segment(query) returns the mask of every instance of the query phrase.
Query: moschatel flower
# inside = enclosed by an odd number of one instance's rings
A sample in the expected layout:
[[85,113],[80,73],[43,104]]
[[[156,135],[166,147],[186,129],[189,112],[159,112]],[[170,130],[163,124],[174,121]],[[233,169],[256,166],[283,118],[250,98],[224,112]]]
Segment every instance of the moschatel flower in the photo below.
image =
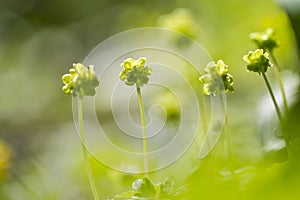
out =
[[222,61],[224,60],[218,60],[217,63],[213,62],[209,62],[206,67],[205,70],[206,74],[202,75],[199,79],[199,80],[203,85],[203,93],[206,95],[214,95],[219,92],[222,91],[228,92],[232,92],[234,91],[233,84],[233,79],[232,75],[228,73],[229,71],[228,65],[227,65]]
[[95,74],[94,67],[95,66],[90,65],[89,67],[85,67],[83,64],[79,63],[75,64],[73,64],[73,68],[70,69],[68,74],[63,74],[62,79],[63,83],[65,84],[62,89],[65,94],[72,94],[75,98],[78,94],[80,97],[87,96],[94,96],[96,92],[95,89],[99,84],[99,81]]
[[269,54],[262,49],[257,49],[253,52],[254,51],[249,51],[248,54],[243,56],[243,60],[248,63],[247,68],[248,71],[258,72],[259,74],[264,73],[267,71],[268,67],[271,67],[272,65],[269,58]]
[[255,42],[258,48],[271,53],[273,50],[279,46],[279,42],[278,41],[274,39],[274,31],[272,28],[268,28],[263,32],[259,32],[251,33],[249,36],[250,39]]
[[151,75],[152,71],[152,69],[148,66],[145,67],[145,64],[146,58],[142,57],[137,60],[135,60],[131,58],[128,58],[120,65],[123,66],[123,70],[120,72],[119,76],[121,80],[125,82],[125,84],[129,85],[130,86],[136,84],[137,87],[140,87],[148,83],[149,79],[149,77],[147,76]]

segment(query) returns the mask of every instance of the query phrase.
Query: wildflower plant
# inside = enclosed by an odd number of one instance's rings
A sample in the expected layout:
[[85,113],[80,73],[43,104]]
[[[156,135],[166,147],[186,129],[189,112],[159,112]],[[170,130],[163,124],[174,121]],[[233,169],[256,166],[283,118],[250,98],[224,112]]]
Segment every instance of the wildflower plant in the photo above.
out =
[[[233,86],[234,82],[233,77],[229,72],[229,67],[225,64],[223,60],[219,60],[216,62],[213,61],[208,63],[205,69],[204,69],[206,73],[199,78],[200,83],[203,85],[203,93],[206,95],[216,96],[216,95],[221,93],[222,92],[234,92],[234,88]],[[227,116],[225,110],[225,104],[224,100],[221,95],[217,95],[220,97],[223,107],[223,109],[225,113],[225,126],[224,130],[226,139],[226,148],[228,159],[228,163],[231,176],[234,176],[234,170],[232,164],[231,144],[230,139],[230,135],[228,131],[226,131],[227,121]]]
[[141,87],[149,82],[149,77],[152,72],[152,68],[148,66],[145,66],[146,58],[142,57],[136,60],[130,58],[126,58],[121,65],[123,68],[119,75],[120,79],[125,82],[126,85],[131,86],[136,86],[137,94],[138,98],[141,121],[143,132],[142,136],[143,138],[143,143],[144,165],[144,174],[145,176],[136,180],[132,184],[132,190],[118,194],[113,198],[118,199],[170,199],[175,191],[173,188],[174,182],[170,179],[166,179],[163,183],[153,184],[149,178],[147,177],[148,165],[146,154],[147,154],[147,140],[144,110],[141,91]]
[[280,121],[282,124],[282,117],[281,112],[278,105],[272,90],[270,86],[270,84],[267,78],[265,73],[267,72],[268,68],[272,66],[272,64],[270,61],[268,53],[263,51],[263,49],[257,49],[254,51],[249,51],[248,54],[243,56],[243,59],[246,63],[247,61],[247,70],[249,71],[256,72],[260,75],[262,75],[264,79],[269,91],[273,101],[274,105],[276,109],[277,114]]
[[132,86],[135,85],[136,87],[138,97],[140,113],[141,121],[143,132],[143,142],[144,164],[144,169],[145,175],[148,170],[148,165],[146,156],[147,150],[147,137],[146,132],[145,117],[143,104],[141,91],[141,87],[143,86],[149,82],[149,77],[147,76],[150,76],[152,72],[152,68],[148,66],[145,66],[146,58],[142,57],[136,60],[135,60],[131,58],[128,58],[120,65],[123,66],[123,70],[120,72],[119,77],[122,81],[124,81],[126,85]]
[[[262,49],[257,49],[254,51],[249,51],[248,54],[243,56],[243,60],[247,63],[247,70],[249,71],[256,72],[260,75],[262,75],[272,100],[279,120],[282,129],[284,125],[283,118],[283,117],[270,84],[268,79],[266,75],[268,68],[273,66],[273,65],[270,61],[269,54]],[[283,138],[284,138],[289,156],[293,156],[292,155],[290,140],[289,135],[284,131],[283,132]]]
[[96,93],[96,88],[99,84],[99,81],[95,74],[94,68],[95,67],[91,65],[87,67],[80,63],[75,63],[77,64],[73,64],[73,68],[69,69],[69,73],[63,75],[62,78],[64,85],[61,90],[66,94],[75,97],[79,97],[78,104],[79,131],[81,139],[82,149],[88,177],[92,192],[94,200],[100,200],[97,190],[95,182],[90,165],[89,160],[89,154],[87,150],[85,145],[85,141],[83,123],[83,96],[94,96]]
[[275,36],[275,32],[273,28],[268,28],[263,32],[255,32],[250,34],[249,37],[257,46],[258,48],[263,50],[264,52],[268,52],[269,55],[274,64],[274,68],[276,77],[278,81],[283,101],[284,108],[286,112],[288,111],[288,107],[287,100],[285,92],[283,85],[283,83],[280,72],[281,70],[277,61],[274,54],[274,50],[280,46],[280,42],[275,39],[274,34]]

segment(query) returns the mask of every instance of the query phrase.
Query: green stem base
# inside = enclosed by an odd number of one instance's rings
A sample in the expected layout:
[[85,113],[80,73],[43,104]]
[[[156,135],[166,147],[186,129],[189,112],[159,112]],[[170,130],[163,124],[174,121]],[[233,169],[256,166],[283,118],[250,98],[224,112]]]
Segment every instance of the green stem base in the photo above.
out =
[[272,100],[275,107],[276,112],[278,117],[281,128],[282,134],[284,136],[282,136],[285,141],[287,151],[289,159],[292,160],[293,160],[294,157],[292,147],[290,136],[287,133],[284,128],[284,121],[279,107],[275,98],[275,96],[273,92],[267,77],[264,72],[262,75],[266,84]]
[[137,93],[139,104],[140,115],[141,119],[141,123],[143,131],[143,145],[144,163],[144,174],[147,178],[148,174],[148,167],[147,152],[147,139],[146,130],[145,117],[143,103],[142,99],[141,88],[139,87],[137,87]]
[[94,200],[100,200],[97,190],[94,178],[92,172],[91,167],[89,161],[89,154],[86,148],[85,143],[84,133],[83,122],[83,101],[82,97],[79,97],[78,108],[79,126],[80,136],[81,140],[81,144],[84,157],[84,160],[88,177]]

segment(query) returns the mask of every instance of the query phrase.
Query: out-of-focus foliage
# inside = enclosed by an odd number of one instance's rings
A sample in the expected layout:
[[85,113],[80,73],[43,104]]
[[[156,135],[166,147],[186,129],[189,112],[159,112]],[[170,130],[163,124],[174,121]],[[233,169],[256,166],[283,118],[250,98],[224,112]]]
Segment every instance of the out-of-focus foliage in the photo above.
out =
[[132,183],[132,189],[129,191],[123,192],[120,194],[115,195],[114,199],[137,199],[141,198],[152,199],[159,199],[164,200],[177,198],[179,195],[179,190],[175,190],[174,187],[174,183],[171,179],[167,178],[162,182],[155,184],[152,183],[148,178],[144,177],[136,180]]
[[298,43],[298,47],[300,47],[300,25],[299,27],[300,19],[300,2],[296,0],[277,0],[277,1],[281,7],[285,10],[289,17],[294,31],[297,38]]
[[196,20],[195,20],[191,11],[187,9],[181,8],[177,8],[169,14],[163,15],[161,15],[158,19],[158,26],[161,27],[168,28],[177,31],[195,39],[198,37],[200,31]]
[[10,166],[11,162],[11,154],[10,150],[6,144],[2,141],[0,139],[0,181],[4,180],[6,177],[8,173],[8,170]]
[[[228,130],[232,138],[233,165],[236,177],[230,178],[222,137],[208,158],[191,163],[189,158],[184,157],[165,169],[150,174],[151,180],[156,183],[170,176],[174,181],[174,188],[185,187],[185,195],[181,199],[283,199],[298,199],[300,182],[299,161],[300,145],[298,120],[299,116],[299,107],[297,82],[299,66],[298,51],[294,34],[290,26],[289,17],[271,0],[233,0],[229,1],[211,0],[162,1],[150,0],[141,1],[135,0],[126,1],[116,0],[109,1],[57,0],[48,1],[42,0],[13,0],[0,2],[0,92],[0,137],[12,150],[13,156],[0,146],[0,178],[3,169],[7,177],[0,182],[0,199],[10,200],[31,199],[55,200],[60,199],[90,199],[91,195],[82,160],[82,156],[71,112],[71,100],[61,93],[61,76],[72,62],[82,62],[86,55],[100,42],[108,37],[131,28],[150,26],[168,27],[184,33],[195,39],[205,47],[214,60],[223,59],[230,67],[230,72],[235,78],[235,93],[227,97],[229,122]],[[283,74],[284,84],[287,88],[290,107],[290,113],[286,123],[294,142],[296,156],[294,164],[287,164],[284,149],[278,143],[276,126],[272,126],[272,131],[268,125],[274,123],[272,104],[264,100],[266,93],[264,83],[256,76],[246,72],[242,56],[255,47],[248,37],[249,33],[262,31],[271,26],[276,32],[275,36],[281,43],[279,48],[274,49],[274,53],[283,70],[292,72]],[[125,174],[108,168],[95,160],[91,159],[97,186],[103,198],[111,198],[116,194],[130,190],[132,182],[140,177],[135,174]],[[299,6],[292,6],[292,24],[299,39]],[[175,124],[179,119],[177,110],[170,105],[171,117]],[[277,87],[272,70],[268,70],[272,84]],[[10,163],[8,168],[2,166],[2,160]],[[112,159],[120,159],[115,155],[111,155]]]
[[263,32],[256,32],[252,33],[249,35],[250,39],[254,41],[257,45],[259,49],[262,49],[267,52],[273,52],[273,49],[277,48],[279,46],[279,42],[274,39],[274,31],[272,28],[268,28]]

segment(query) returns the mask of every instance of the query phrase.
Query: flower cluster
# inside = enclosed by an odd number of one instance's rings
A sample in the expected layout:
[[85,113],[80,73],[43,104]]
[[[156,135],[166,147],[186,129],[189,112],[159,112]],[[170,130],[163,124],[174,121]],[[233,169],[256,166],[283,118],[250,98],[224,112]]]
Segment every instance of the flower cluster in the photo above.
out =
[[95,89],[99,84],[99,81],[95,74],[94,67],[95,66],[90,65],[89,67],[85,67],[83,64],[79,63],[75,64],[73,64],[73,68],[70,69],[68,74],[63,75],[62,78],[63,83],[65,84],[62,89],[65,94],[72,94],[75,98],[78,94],[80,97],[87,96],[94,96],[96,92]]
[[260,74],[266,72],[268,68],[272,66],[272,64],[270,61],[268,53],[266,51],[265,53],[263,49],[258,49],[253,52],[254,51],[249,51],[249,53],[248,54],[243,56],[243,60],[248,63],[247,68],[248,71],[257,72]]
[[263,49],[265,51],[271,52],[276,48],[279,46],[279,42],[274,39],[274,31],[272,28],[268,28],[263,32],[258,32],[252,33],[249,35],[250,39],[256,43],[259,49]]
[[121,71],[119,76],[121,80],[125,82],[126,84],[131,86],[132,85],[136,84],[137,87],[140,87],[149,82],[149,77],[147,76],[151,75],[152,71],[152,69],[148,66],[145,67],[146,58],[142,57],[137,60],[135,60],[131,58],[127,58],[121,65],[124,69]]
[[217,63],[213,62],[209,62],[206,67],[205,70],[206,74],[202,75],[199,79],[199,80],[203,85],[203,93],[207,95],[214,95],[219,92],[222,91],[228,92],[232,92],[234,91],[233,84],[233,79],[232,75],[228,73],[229,71],[228,65],[227,65],[222,61],[224,60],[218,60]]

